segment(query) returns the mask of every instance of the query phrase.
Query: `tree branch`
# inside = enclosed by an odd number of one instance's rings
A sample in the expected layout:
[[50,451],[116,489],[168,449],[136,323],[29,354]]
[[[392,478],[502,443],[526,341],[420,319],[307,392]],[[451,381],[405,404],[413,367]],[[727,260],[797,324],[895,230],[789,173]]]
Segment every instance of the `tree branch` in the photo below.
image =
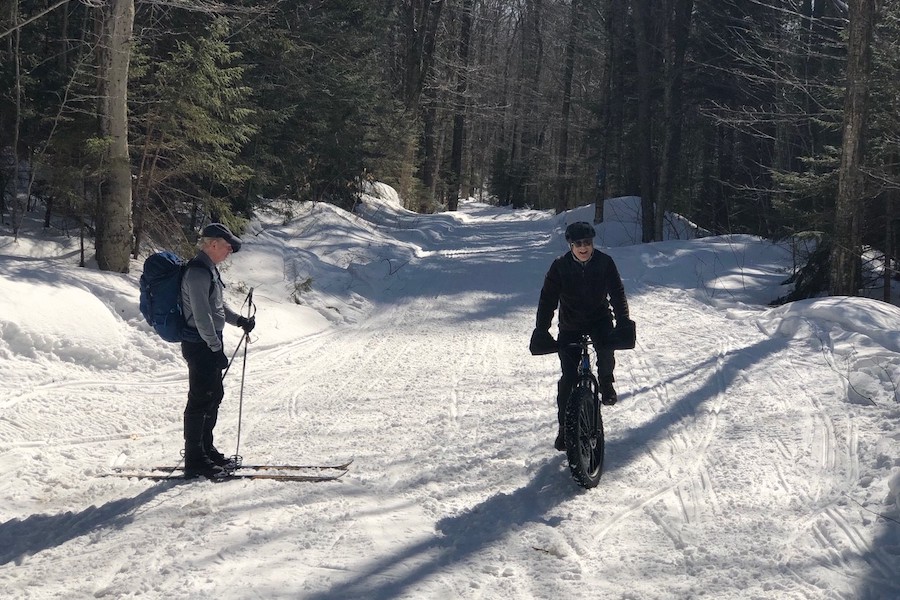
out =
[[[211,14],[250,14],[265,13],[271,10],[266,8],[244,7],[232,6],[226,3],[213,0],[135,0],[141,4],[159,6],[182,9],[192,12],[201,12]],[[278,4],[282,0],[276,0],[273,4]]]
[[0,39],[5,37],[20,29],[50,12],[63,5],[67,4],[71,0],[60,0],[60,1],[35,15],[17,24],[8,30],[0,34]]

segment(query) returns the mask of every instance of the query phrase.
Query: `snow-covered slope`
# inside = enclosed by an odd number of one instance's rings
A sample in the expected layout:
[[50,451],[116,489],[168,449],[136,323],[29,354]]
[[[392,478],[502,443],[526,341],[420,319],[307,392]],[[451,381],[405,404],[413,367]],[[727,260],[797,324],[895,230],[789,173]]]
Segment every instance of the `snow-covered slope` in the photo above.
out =
[[[221,450],[234,451],[240,421],[240,453],[251,462],[355,460],[350,473],[338,483],[295,484],[261,481],[162,483],[99,477],[114,468],[177,462],[187,381],[178,347],[155,338],[137,309],[138,260],[129,276],[76,268],[76,241],[46,233],[36,239],[0,237],[0,592],[3,598],[367,598],[553,599],[568,598],[900,598],[900,397],[900,309],[864,299],[821,299],[768,309],[791,265],[790,249],[747,236],[691,238],[690,224],[678,221],[680,239],[635,246],[637,199],[609,201],[598,238],[622,272],[640,338],[636,351],[617,353],[620,404],[606,409],[606,471],[598,488],[584,492],[571,481],[562,453],[554,452],[556,357],[531,357],[526,350],[543,275],[553,258],[566,250],[561,234],[567,222],[591,218],[593,206],[557,216],[464,202],[456,214],[420,215],[403,210],[389,187],[377,186],[354,215],[326,204],[302,204],[289,219],[263,213],[244,236],[246,245],[223,269],[231,304],[237,309],[252,286],[258,312],[241,395],[241,369],[231,369],[217,432]],[[232,350],[240,336],[231,328],[225,343]]]

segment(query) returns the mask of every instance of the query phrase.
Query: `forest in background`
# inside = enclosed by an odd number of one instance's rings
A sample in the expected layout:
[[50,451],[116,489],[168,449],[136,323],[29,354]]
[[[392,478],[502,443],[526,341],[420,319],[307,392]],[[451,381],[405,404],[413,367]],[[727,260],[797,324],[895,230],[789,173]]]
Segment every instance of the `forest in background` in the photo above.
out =
[[871,248],[881,254],[886,295],[897,244],[895,209],[900,177],[900,3],[864,0],[321,0],[0,0],[0,206],[4,228],[17,235],[24,214],[40,204],[49,227],[54,218],[76,221],[95,242],[100,268],[124,272],[148,240],[187,243],[199,225],[212,218],[239,229],[258,204],[272,199],[330,202],[351,208],[364,181],[379,180],[396,186],[410,209],[423,212],[455,210],[459,198],[472,195],[504,206],[563,210],[596,201],[599,220],[604,198],[633,194],[642,197],[644,241],[659,240],[666,211],[676,211],[714,233],[750,233],[772,238],[809,234],[819,240],[819,263],[805,278],[834,293],[856,293],[862,283],[861,257]]

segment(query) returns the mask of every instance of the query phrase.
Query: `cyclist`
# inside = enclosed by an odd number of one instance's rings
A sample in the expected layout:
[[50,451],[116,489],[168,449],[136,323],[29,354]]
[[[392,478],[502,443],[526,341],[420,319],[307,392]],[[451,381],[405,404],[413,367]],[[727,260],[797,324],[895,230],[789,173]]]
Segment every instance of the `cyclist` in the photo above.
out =
[[[595,345],[597,356],[597,365],[602,404],[613,405],[618,399],[613,385],[615,361],[614,350],[603,347],[613,330],[613,315],[618,325],[629,320],[629,311],[623,283],[613,259],[592,246],[596,231],[590,223],[582,221],[570,224],[565,230],[565,238],[570,248],[567,253],[555,259],[546,274],[537,309],[536,326],[532,336],[532,347],[552,347],[555,343],[560,360],[562,374],[558,383],[557,398],[559,430],[554,446],[558,450],[565,450],[563,429],[566,403],[577,375],[580,351],[568,345],[580,342],[582,334],[588,334]],[[559,306],[558,341],[554,342],[549,331],[557,306]]]

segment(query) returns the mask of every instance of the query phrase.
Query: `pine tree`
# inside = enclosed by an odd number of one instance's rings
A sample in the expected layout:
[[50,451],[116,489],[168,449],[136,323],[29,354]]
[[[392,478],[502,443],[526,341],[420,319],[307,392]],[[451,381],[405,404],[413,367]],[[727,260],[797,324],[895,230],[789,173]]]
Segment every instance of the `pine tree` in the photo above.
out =
[[378,161],[391,160],[397,136],[392,130],[401,129],[398,112],[387,96],[381,65],[383,22],[376,3],[359,0],[340,1],[299,6],[280,4],[264,18],[255,19],[239,34],[245,61],[254,66],[248,72],[247,83],[253,88],[259,131],[250,147],[247,161],[256,171],[252,183],[255,193],[302,200],[326,200],[348,207],[354,202],[359,184]]
[[226,41],[230,33],[229,21],[221,16],[211,23],[203,36],[190,40],[178,39],[168,57],[150,56],[146,44],[139,49],[137,75],[133,81],[138,93],[132,114],[133,146],[136,167],[137,243],[134,251],[136,256],[141,238],[147,233],[159,236],[172,231],[173,222],[186,222],[193,229],[200,213],[241,230],[242,223],[233,208],[243,200],[242,185],[253,173],[241,159],[241,152],[256,132],[253,109],[249,102],[251,89],[243,83],[245,68],[239,64],[241,54],[231,49]]

